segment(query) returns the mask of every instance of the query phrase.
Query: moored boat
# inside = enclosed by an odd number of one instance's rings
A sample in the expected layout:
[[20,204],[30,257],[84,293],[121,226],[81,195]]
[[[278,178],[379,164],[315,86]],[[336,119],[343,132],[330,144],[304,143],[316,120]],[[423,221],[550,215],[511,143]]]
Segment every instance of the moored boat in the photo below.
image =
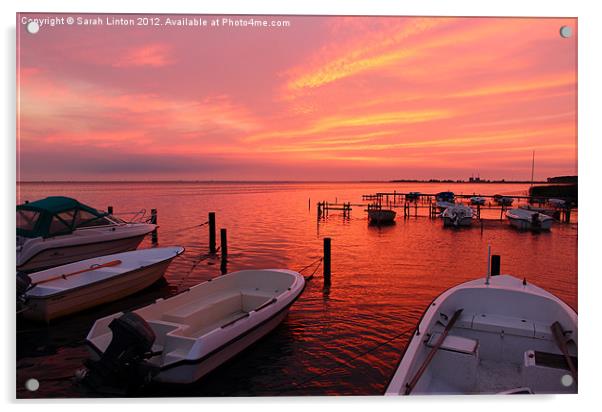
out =
[[462,283],[444,292],[431,303],[423,315],[386,390],[385,395],[436,394],[454,394],[577,393],[577,350],[578,336],[576,312],[554,295],[538,287],[509,275],[501,275]]
[[184,252],[183,247],[165,247],[139,250],[93,258],[25,275],[19,274],[19,280],[27,283],[19,299],[24,307],[21,311],[24,317],[32,320],[48,322],[54,319],[74,313],[128,296],[153,284],[162,277],[172,260]]
[[[280,324],[287,315],[289,309],[303,291],[306,282],[301,274],[288,270],[269,269],[238,271],[210,280],[168,299],[159,299],[153,304],[126,314],[119,313],[97,320],[87,336],[87,343],[91,350],[93,359],[87,363],[89,369],[86,379],[91,385],[118,384],[133,368],[137,371],[144,371],[144,379],[173,383],[190,383],[196,381],[264,336]],[[125,356],[121,356],[121,347],[135,347]]]
[[417,201],[420,197],[421,196],[421,192],[408,192],[405,197],[407,201],[413,202]]
[[486,201],[487,200],[483,197],[479,196],[474,196],[470,198],[470,200],[471,204],[476,205],[485,205]]
[[454,206],[455,206],[455,203],[446,201],[437,201],[436,204],[437,209],[438,207],[439,212],[443,213],[445,210]]
[[509,220],[511,225],[521,230],[531,230],[535,231],[552,229],[551,228],[554,218],[542,213],[521,208],[516,208],[514,209],[510,209],[506,211],[506,215]]
[[456,204],[445,209],[441,216],[443,218],[444,226],[451,226],[456,227],[465,226],[469,226],[472,224],[473,210],[468,206],[460,204]]
[[498,194],[493,196],[493,198],[496,203],[501,206],[511,206],[514,200],[512,197],[504,196]]
[[368,214],[368,219],[370,224],[377,224],[377,225],[394,223],[394,220],[396,216],[396,211],[389,209],[384,209],[378,205],[369,205],[367,210]]
[[32,272],[77,261],[136,249],[145,236],[157,227],[153,224],[138,222],[126,222],[106,212],[102,212],[83,204],[72,198],[55,196],[17,206],[17,272]]

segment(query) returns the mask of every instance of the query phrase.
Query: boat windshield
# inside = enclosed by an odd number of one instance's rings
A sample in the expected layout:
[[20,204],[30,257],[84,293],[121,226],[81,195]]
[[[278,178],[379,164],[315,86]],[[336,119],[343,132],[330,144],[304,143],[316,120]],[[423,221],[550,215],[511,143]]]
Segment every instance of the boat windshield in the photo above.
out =
[[27,237],[48,237],[62,235],[72,233],[75,229],[110,225],[116,224],[108,218],[108,214],[97,210],[80,203],[74,199],[63,197],[50,197],[41,200],[17,206],[17,235]]
[[38,221],[40,214],[39,212],[31,210],[17,210],[16,215],[16,225],[18,229],[26,231],[33,231]]

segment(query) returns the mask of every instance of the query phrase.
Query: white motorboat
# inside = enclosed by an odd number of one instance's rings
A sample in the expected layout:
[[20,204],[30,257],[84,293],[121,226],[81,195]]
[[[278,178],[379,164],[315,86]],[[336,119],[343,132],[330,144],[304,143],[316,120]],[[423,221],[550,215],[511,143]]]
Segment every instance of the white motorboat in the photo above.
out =
[[[107,378],[105,365],[111,368],[116,364],[128,371],[134,359],[139,359],[137,370],[146,370],[144,378],[167,383],[190,383],[199,379],[261,338],[275,328],[287,315],[289,309],[303,291],[306,279],[300,274],[291,270],[269,269],[265,270],[243,270],[212,279],[166,300],[159,299],[153,304],[126,314],[119,313],[97,320],[86,338],[94,360],[88,362],[87,379],[91,379],[93,385],[103,385],[98,381],[99,376]],[[120,347],[137,347],[131,359],[115,358],[116,353],[121,354]]]
[[483,197],[479,196],[474,196],[470,198],[470,200],[471,204],[476,205],[485,205],[486,201],[487,200]]
[[499,275],[464,283],[447,290],[431,303],[422,317],[386,390],[385,395],[459,394],[577,393],[577,313],[558,298],[545,290],[509,275]]
[[184,247],[168,247],[139,250],[98,257],[65,265],[26,275],[18,275],[21,281],[27,282],[24,287],[20,299],[24,308],[22,312],[24,317],[32,320],[48,322],[53,319],[74,313],[128,296],[153,284],[162,277],[172,260],[184,252]]
[[436,207],[438,208],[441,213],[445,211],[447,209],[455,206],[455,203],[447,201],[437,201],[436,203]]
[[549,230],[551,227],[554,220],[552,217],[542,213],[521,208],[516,208],[514,209],[510,209],[506,211],[506,215],[512,225],[521,230],[532,230],[536,231],[541,230]]
[[446,208],[442,215],[444,226],[451,226],[455,227],[464,226],[469,226],[472,224],[473,210],[468,206],[460,204],[456,204],[447,208]]
[[397,213],[393,210],[387,209],[383,209],[379,206],[368,206],[368,217],[369,223],[374,224],[388,224],[393,223]]
[[550,208],[538,207],[528,204],[524,204],[517,206],[521,209],[524,209],[530,211],[535,212],[549,216],[557,220],[561,219],[560,218],[560,211],[556,209]]
[[145,236],[156,228],[156,225],[147,223],[129,223],[107,213],[99,211],[68,197],[50,197],[33,202],[27,203],[17,206],[17,271],[31,272],[90,258],[132,250],[136,249]]

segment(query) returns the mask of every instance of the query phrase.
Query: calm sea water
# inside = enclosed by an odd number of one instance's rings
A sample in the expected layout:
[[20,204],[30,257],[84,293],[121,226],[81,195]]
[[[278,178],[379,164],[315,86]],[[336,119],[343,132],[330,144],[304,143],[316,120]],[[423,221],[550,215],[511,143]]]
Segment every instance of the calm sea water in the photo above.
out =
[[[513,230],[506,221],[499,221],[499,211],[482,212],[490,220],[465,230],[443,229],[441,221],[422,217],[404,218],[400,208],[395,225],[380,228],[369,226],[363,207],[353,207],[350,218],[344,219],[341,212],[331,212],[326,220],[317,221],[315,204],[319,201],[361,203],[361,195],[383,191],[436,193],[445,190],[463,193],[520,195],[526,193],[529,185],[509,184],[306,183],[23,183],[18,186],[18,203],[53,195],[70,196],[101,210],[113,205],[116,214],[154,208],[158,210],[159,246],[180,245],[187,247],[185,254],[172,263],[163,281],[131,297],[57,321],[48,327],[19,320],[17,324],[17,397],[74,397],[97,396],[73,384],[72,376],[88,356],[82,342],[95,319],[120,311],[137,308],[219,275],[219,259],[199,259],[208,252],[208,227],[189,228],[206,221],[209,210],[217,213],[217,227],[228,230],[229,271],[254,268],[287,268],[299,270],[322,256],[322,237],[332,237],[332,287],[325,292],[320,268],[290,312],[288,318],[272,333],[245,352],[195,384],[184,386],[150,386],[141,396],[216,396],[377,395],[382,394],[408,340],[408,333],[415,325],[427,304],[444,290],[461,282],[484,276],[486,268],[487,244],[502,257],[502,272],[522,278],[551,291],[577,310],[577,214],[573,213],[571,224],[556,224],[550,232],[537,234]],[[41,388],[36,392],[27,392],[23,383],[30,378],[39,379]],[[140,247],[152,247],[148,238]]]

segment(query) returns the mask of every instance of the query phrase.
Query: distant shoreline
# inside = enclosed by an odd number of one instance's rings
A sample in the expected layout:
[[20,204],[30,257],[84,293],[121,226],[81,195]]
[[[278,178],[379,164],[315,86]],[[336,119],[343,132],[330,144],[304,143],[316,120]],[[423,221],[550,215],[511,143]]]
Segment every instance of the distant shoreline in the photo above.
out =
[[435,180],[393,180],[339,181],[266,181],[268,180],[252,181],[224,180],[115,180],[97,181],[93,180],[89,181],[84,180],[80,181],[63,181],[59,180],[55,181],[47,180],[49,181],[26,181],[16,182],[17,185],[22,184],[130,184],[134,183],[139,184],[150,183],[192,183],[215,184],[295,184],[318,183],[333,183],[337,184],[352,183],[377,183],[381,184],[400,183],[439,184],[536,184],[559,184],[554,182],[542,181],[518,181],[502,180],[480,181]]

